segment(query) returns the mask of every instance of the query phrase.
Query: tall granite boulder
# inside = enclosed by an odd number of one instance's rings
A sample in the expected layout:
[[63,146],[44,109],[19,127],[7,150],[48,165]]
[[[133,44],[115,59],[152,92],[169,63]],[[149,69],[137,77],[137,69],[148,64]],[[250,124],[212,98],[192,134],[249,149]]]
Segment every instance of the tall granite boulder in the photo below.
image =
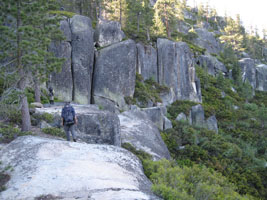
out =
[[239,65],[241,66],[242,72],[242,78],[243,82],[248,81],[254,90],[256,87],[256,75],[255,60],[254,60],[250,58],[244,58],[240,60],[239,61]]
[[164,118],[167,113],[167,110],[165,106],[161,106],[157,107],[153,107],[147,108],[143,108],[142,111],[146,113],[149,119],[161,130],[165,129],[164,128]]
[[101,105],[105,107],[107,105],[109,106],[113,104],[113,105],[123,109],[126,105],[125,102],[124,97],[129,96],[133,97],[135,87],[136,67],[136,58],[137,54],[136,45],[133,40],[127,40],[107,47],[97,52],[96,61],[94,72],[93,93],[93,102]]
[[212,130],[216,132],[217,134],[218,132],[218,126],[216,117],[214,115],[210,117],[206,120],[206,125],[209,130]]
[[67,200],[74,199],[88,199],[101,200],[105,199],[128,200],[140,199],[145,200],[157,200],[161,199],[151,193],[151,183],[144,174],[142,165],[140,161],[135,155],[128,151],[119,147],[108,145],[102,145],[77,143],[31,136],[24,136],[18,138],[0,150],[0,159],[2,163],[0,170],[10,166],[13,169],[8,172],[11,178],[6,185],[6,189],[0,193],[0,199],[10,200],[19,199],[63,199]]
[[[182,112],[183,113],[179,113],[176,118],[175,120],[178,121],[185,121],[183,122],[187,121],[187,116]],[[191,121],[192,121],[192,120],[191,119]]]
[[[192,109],[190,110],[188,120],[189,118],[189,124],[200,127],[215,131],[217,134],[218,132],[218,126],[216,117],[214,115],[209,117],[206,121],[205,119],[203,106],[199,104],[190,108]],[[179,121],[183,119],[183,120],[185,119],[186,121],[186,116],[182,113],[181,113],[177,116],[177,120],[176,118],[177,121],[179,117],[180,119]]]
[[174,99],[172,94],[168,95],[173,99],[169,99],[171,103],[176,100],[189,100],[197,102],[201,102],[201,94],[200,87],[197,87],[197,78],[195,72],[193,54],[190,50],[187,44],[183,42],[175,42],[165,39],[157,39],[158,57],[158,71],[159,83],[167,86],[170,88],[170,92],[174,93]]
[[142,76],[145,80],[151,78],[153,78],[156,82],[158,78],[157,61],[157,50],[150,45],[144,45],[140,43],[138,43],[137,46],[137,53],[138,57],[137,68],[137,72],[142,75]]
[[210,32],[206,29],[202,28],[195,28],[195,30],[198,36],[199,37],[195,38],[193,42],[197,45],[207,50],[208,53],[213,53],[218,54],[222,49],[220,44],[216,39],[214,33]]
[[58,57],[65,59],[61,72],[57,73],[52,73],[49,84],[54,88],[55,92],[55,96],[62,100],[68,101],[73,100],[78,103],[89,104],[91,100],[91,94],[92,76],[94,60],[94,49],[93,32],[91,21],[88,17],[78,15],[74,15],[71,19],[65,19],[60,22],[60,27],[66,39],[61,42],[53,42],[50,46],[49,50],[54,53]]
[[165,130],[173,128],[173,126],[171,120],[170,120],[166,117],[164,115],[164,119],[163,130]]
[[49,48],[49,51],[54,53],[55,56],[60,58],[64,58],[66,60],[65,61],[60,72],[57,73],[55,72],[51,74],[49,82],[50,86],[52,86],[55,92],[55,96],[62,100],[69,101],[73,100],[72,99],[73,85],[73,81],[71,65],[71,56],[72,52],[71,39],[71,32],[69,22],[67,19],[60,21],[60,28],[64,35],[66,39],[65,41],[57,42],[52,42]]
[[256,66],[256,89],[260,91],[267,91],[267,65],[263,64],[261,64]]
[[[75,110],[78,121],[76,128],[78,138],[87,143],[100,144],[110,144],[114,145],[119,146],[121,145],[120,130],[120,124],[119,119],[117,115],[113,113],[99,110],[96,105],[84,105],[72,104]],[[48,113],[54,115],[54,120],[52,124],[54,126],[60,126],[61,118],[61,112],[62,106],[53,106],[55,107],[40,108],[36,108],[36,113],[41,114]]]
[[204,110],[202,106],[203,105],[198,104],[198,105],[192,107],[189,114],[189,123],[192,125],[203,127],[205,127],[206,123],[205,124]]
[[142,150],[148,153],[152,156],[154,160],[158,160],[164,158],[170,159],[170,154],[163,140],[162,139],[159,131],[155,124],[151,121],[145,112],[137,110],[125,111],[119,115],[121,131],[121,135],[122,143],[129,143],[134,146],[138,150]]
[[203,67],[207,67],[208,72],[209,74],[214,76],[220,73],[223,73],[221,74],[226,75],[227,73],[227,69],[224,64],[217,60],[218,59],[214,57],[208,54],[209,55],[203,55],[199,56],[196,60],[196,63]]
[[172,103],[177,100],[176,95],[174,91],[174,88],[170,87],[172,88],[169,88],[169,91],[164,91],[160,92],[160,94],[159,95],[162,101],[162,104],[165,106],[172,104]]
[[103,20],[103,19],[98,22],[94,36],[95,40],[95,41],[99,47],[103,47],[108,46],[114,43],[120,42],[125,38],[125,34],[124,33],[121,29],[121,26],[119,22],[113,21]]
[[70,24],[70,19],[66,18],[61,21],[60,22],[60,30],[63,32],[65,39],[66,42],[71,42],[72,38]]
[[94,32],[92,26],[90,18],[84,16],[76,15],[70,19],[71,34],[72,42],[71,40],[72,48],[72,69],[74,86],[73,91],[74,97],[74,101],[78,103],[85,104],[89,104],[91,100],[91,92],[92,78],[94,59],[94,43],[93,36]]

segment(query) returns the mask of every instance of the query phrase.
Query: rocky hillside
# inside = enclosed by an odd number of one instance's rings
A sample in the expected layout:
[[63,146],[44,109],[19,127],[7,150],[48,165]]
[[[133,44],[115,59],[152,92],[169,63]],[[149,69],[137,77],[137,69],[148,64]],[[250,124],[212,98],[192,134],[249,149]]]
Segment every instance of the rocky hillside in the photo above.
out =
[[163,104],[166,105],[178,100],[188,100],[201,102],[201,98],[200,83],[195,73],[194,59],[189,47],[186,43],[179,42],[175,42],[165,39],[158,39],[156,49],[151,45],[136,44],[133,40],[123,40],[125,36],[117,22],[101,21],[95,30],[93,30],[90,19],[86,17],[76,15],[68,20],[61,21],[61,29],[68,40],[52,46],[51,50],[58,56],[66,59],[61,73],[52,75],[51,80],[51,84],[55,89],[57,98],[64,100],[72,100],[78,103],[86,104],[93,103],[100,105],[112,111],[120,109],[127,109],[125,97],[133,97],[135,89],[135,83],[136,73],[140,73],[145,79],[153,78],[157,82],[162,85],[166,85],[170,90],[163,98]]
[[0,193],[0,198],[8,200],[19,199],[126,199],[159,199],[150,192],[151,183],[144,174],[141,162],[130,152],[121,148],[110,145],[88,145],[84,143],[71,143],[64,141],[43,138],[30,136],[24,136],[17,139],[11,143],[1,151],[1,160],[6,164],[12,168],[11,177],[8,183],[6,190]]

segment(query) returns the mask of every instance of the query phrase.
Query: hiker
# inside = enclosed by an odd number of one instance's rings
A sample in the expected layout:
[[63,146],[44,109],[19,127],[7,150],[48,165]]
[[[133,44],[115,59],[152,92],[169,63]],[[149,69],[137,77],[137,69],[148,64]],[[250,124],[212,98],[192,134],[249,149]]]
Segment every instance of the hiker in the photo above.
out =
[[78,121],[76,116],[74,108],[70,105],[70,102],[66,102],[64,107],[62,108],[61,117],[62,119],[61,123],[64,128],[65,134],[66,132],[67,141],[70,141],[70,133],[68,132],[71,132],[72,136],[74,142],[76,142],[76,134],[74,129],[74,125],[77,124]]
[[49,90],[49,98],[50,104],[54,104],[54,91],[52,87],[50,85]]

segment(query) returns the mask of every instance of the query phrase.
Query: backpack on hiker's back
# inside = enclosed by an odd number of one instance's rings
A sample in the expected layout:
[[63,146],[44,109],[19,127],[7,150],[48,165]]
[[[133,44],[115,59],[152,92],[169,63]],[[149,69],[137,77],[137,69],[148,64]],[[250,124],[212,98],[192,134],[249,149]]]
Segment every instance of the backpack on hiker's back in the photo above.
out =
[[50,86],[49,91],[49,96],[54,96],[54,91]]
[[75,113],[74,109],[71,105],[67,104],[67,106],[66,104],[62,110],[62,114],[61,114],[64,121],[63,120],[64,125],[73,125],[75,122]]

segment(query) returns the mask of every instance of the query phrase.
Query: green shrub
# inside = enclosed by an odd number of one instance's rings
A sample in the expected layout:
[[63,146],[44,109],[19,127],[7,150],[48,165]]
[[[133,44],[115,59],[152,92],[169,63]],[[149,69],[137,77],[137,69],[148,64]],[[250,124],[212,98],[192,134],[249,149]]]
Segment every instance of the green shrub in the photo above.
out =
[[22,120],[21,111],[19,109],[18,105],[16,105],[4,104],[0,103],[0,119],[1,119],[8,122],[15,124],[21,124]]
[[18,91],[14,89],[9,91],[4,91],[2,95],[1,96],[1,103],[4,104],[19,104],[20,98],[20,94],[22,94]]
[[42,129],[43,132],[47,134],[59,137],[66,138],[65,132],[61,129],[60,128],[50,127],[51,128],[46,128]]
[[258,104],[256,105],[261,106],[261,104],[262,104],[266,105],[264,106],[267,107],[267,92],[265,91],[255,91],[255,94],[253,98],[250,102],[253,103]]
[[126,104],[131,105],[135,105],[136,103],[136,99],[132,98],[134,97],[126,96],[128,97],[124,97]]
[[199,37],[198,36],[198,35],[194,29],[192,27],[192,30],[191,28],[185,38],[187,40],[191,41]]
[[200,55],[204,55],[206,50],[206,49],[200,47],[186,40],[183,42],[186,42],[190,48],[193,52],[195,57],[199,56]]
[[198,22],[197,21],[189,19],[185,19],[185,23],[186,22],[193,26],[194,25]]
[[173,120],[175,120],[178,114],[182,112],[186,114],[188,117],[189,113],[189,112],[191,108],[191,107],[197,105],[197,103],[189,101],[184,101],[178,100],[176,101],[169,106],[168,107],[167,109],[169,114],[170,114],[170,118]]
[[198,200],[206,199],[215,200],[230,199],[234,200],[238,199],[242,200],[247,198],[241,196],[235,191],[236,187],[232,184],[223,176],[221,174],[214,171],[203,166],[197,165],[194,164],[192,167],[185,167],[187,166],[180,167],[172,162],[165,160],[154,162],[147,160],[144,163],[145,169],[146,167],[149,173],[147,173],[153,184],[152,189],[155,193],[166,200],[177,200],[175,199],[183,200],[200,199]]
[[0,171],[0,192],[4,191],[5,190],[6,190],[5,184],[10,180],[10,176],[9,175],[5,173]]
[[33,116],[34,119],[38,121],[44,120],[45,121],[48,123],[52,123],[54,119],[54,116],[51,114],[47,113],[43,113],[39,114],[40,113],[34,113]]
[[35,98],[34,95],[35,97],[34,90],[32,88],[28,88],[26,89],[26,93],[27,99],[29,104],[35,102]]
[[14,128],[14,127],[9,125],[5,125],[1,123],[0,124],[0,135],[1,133],[2,137],[0,137],[0,144],[1,142],[4,143],[8,143],[10,142],[19,136],[30,135],[34,134],[33,133],[29,131],[27,132],[21,132],[18,128]]
[[152,158],[153,157],[149,154],[141,150],[136,150],[135,147],[134,147],[129,143],[124,143],[123,142],[122,147],[128,150],[134,154],[142,161],[146,160],[147,159],[151,160]]
[[171,37],[176,41],[182,41],[187,43],[187,44],[193,52],[195,57],[197,57],[197,56],[205,54],[206,49],[202,48],[198,46],[193,43],[192,44],[192,40],[198,37],[197,33],[193,30],[191,30],[187,35],[177,31],[172,32],[172,33]]
[[[182,161],[183,165],[192,166],[192,163],[199,163],[223,173],[223,175],[233,182],[236,186],[238,191],[242,194],[250,194],[258,197],[261,195],[265,195],[264,188],[265,183],[264,178],[256,179],[248,179],[250,175],[248,169],[256,168],[257,169],[264,169],[264,160],[256,157],[264,156],[265,152],[264,147],[267,143],[265,138],[252,132],[246,130],[246,127],[242,127],[245,131],[234,126],[231,130],[231,135],[214,134],[214,132],[203,128],[191,127],[190,124],[173,121],[173,129],[169,129],[161,133],[162,137],[170,152],[173,158],[178,161]],[[264,177],[267,175],[264,175],[254,172],[254,177]],[[247,146],[247,142],[252,144],[255,143],[254,145]],[[239,125],[243,126],[242,121]],[[251,183],[254,187],[250,187]],[[238,126],[236,122],[235,126]],[[258,151],[259,155],[256,155]],[[243,172],[239,171],[243,169]]]
[[169,88],[165,86],[163,86],[159,84],[155,81],[152,78],[144,81],[142,76],[139,74],[137,74],[136,77],[136,83],[135,88],[134,99],[129,99],[129,97],[126,98],[125,101],[131,103],[135,103],[135,102],[141,107],[146,107],[149,101],[150,101],[154,104],[152,105],[156,105],[157,102],[162,102],[160,95],[161,93],[165,93],[169,91]]
[[244,105],[244,109],[250,111],[257,111],[258,109],[258,108],[257,104],[253,103],[247,103],[245,104]]
[[[41,102],[42,104],[46,104],[49,103],[49,96],[47,90],[42,88],[41,91]],[[55,103],[56,101],[56,96],[54,99]]]

